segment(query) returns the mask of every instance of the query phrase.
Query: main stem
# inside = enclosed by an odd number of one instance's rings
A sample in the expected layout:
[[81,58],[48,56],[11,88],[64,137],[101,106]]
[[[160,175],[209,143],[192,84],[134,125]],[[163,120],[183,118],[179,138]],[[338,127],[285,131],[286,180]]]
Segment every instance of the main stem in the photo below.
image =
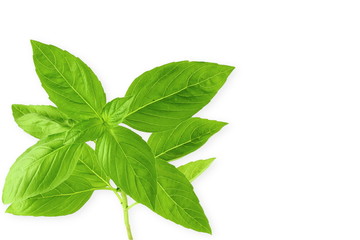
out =
[[124,218],[124,222],[126,227],[128,238],[129,240],[133,240],[133,235],[132,237],[131,229],[129,221],[129,211],[128,213],[129,208],[128,204],[127,195],[122,191],[121,190],[122,203]]

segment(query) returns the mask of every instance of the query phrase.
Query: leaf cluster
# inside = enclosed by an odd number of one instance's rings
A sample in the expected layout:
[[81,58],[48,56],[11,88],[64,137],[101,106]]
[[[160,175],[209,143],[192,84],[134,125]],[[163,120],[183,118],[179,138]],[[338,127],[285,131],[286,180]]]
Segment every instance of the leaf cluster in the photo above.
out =
[[[212,63],[183,61],[170,63],[153,69],[144,73],[134,80],[124,96],[107,102],[105,93],[101,84],[94,72],[82,61],[68,52],[56,47],[35,41],[31,41],[36,72],[50,99],[56,106],[13,104],[12,109],[15,121],[24,131],[39,139],[37,143],[26,150],[15,162],[8,173],[2,195],[3,204],[11,204],[6,211],[16,215],[45,216],[58,216],[72,214],[81,208],[96,190],[111,190],[120,197],[120,193],[128,195],[137,203],[143,204],[159,215],[185,227],[202,232],[211,233],[211,229],[207,218],[190,183],[209,166],[214,158],[192,162],[177,168],[169,162],[180,158],[200,148],[210,137],[221,129],[227,123],[192,117],[210,101],[225,82],[234,67]],[[152,133],[147,141],[125,125],[137,130]],[[95,149],[88,145],[89,140],[95,142]],[[117,185],[112,187],[110,180]]]

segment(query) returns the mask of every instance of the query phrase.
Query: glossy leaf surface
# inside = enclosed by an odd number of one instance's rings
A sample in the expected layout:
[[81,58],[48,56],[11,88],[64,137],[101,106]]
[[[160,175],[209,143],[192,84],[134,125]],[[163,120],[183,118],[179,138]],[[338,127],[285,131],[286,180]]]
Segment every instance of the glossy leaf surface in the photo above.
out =
[[45,44],[35,41],[31,41],[33,52],[33,57],[36,70],[43,87],[49,95],[50,100],[56,104],[59,109],[74,119],[85,119],[89,118],[100,117],[101,112],[106,102],[105,94],[101,84],[96,76],[88,66],[78,58],[66,51],[54,46]]
[[24,131],[37,138],[43,138],[49,135],[59,133],[65,131],[74,124],[74,121],[61,112],[56,108],[52,106],[42,105],[27,105],[13,104],[12,109],[13,115],[16,122]]
[[156,177],[155,160],[152,152],[150,148],[144,140],[140,136],[128,129],[120,126],[105,131],[96,144],[96,150],[101,165],[114,182],[119,187],[135,200],[138,202],[153,208],[156,194]]
[[66,144],[73,143],[83,143],[88,141],[92,141],[100,137],[104,130],[105,129],[104,124],[101,119],[95,118],[90,118],[92,119],[84,120],[76,124],[70,129],[66,132],[64,141]]
[[196,195],[193,190],[193,188],[188,179],[175,167],[163,160],[157,159],[156,164],[158,176],[158,191],[156,199],[155,212],[163,217],[183,226],[200,232],[211,233],[211,229],[208,221]]
[[5,204],[26,199],[48,191],[55,188],[69,177],[72,173],[78,161],[82,149],[81,145],[73,144],[64,145],[63,142],[64,141],[63,134],[59,134],[55,135],[52,135],[42,140],[25,151],[16,161],[11,168],[6,178],[2,199]]
[[186,164],[178,167],[177,169],[184,174],[187,179],[191,182],[194,180],[204,172],[211,164],[215,159],[216,158],[209,158],[211,159],[193,161]]
[[131,97],[125,97],[123,98],[116,98],[111,101],[105,105],[104,110],[103,108],[102,116],[105,121],[106,122],[110,124],[118,124],[123,122],[129,111],[130,104],[132,103],[133,98]]
[[92,194],[94,190],[105,188],[108,184],[107,176],[103,172],[98,164],[94,150],[85,145],[74,172],[69,178],[54,189],[50,191],[22,201],[16,202],[9,206],[7,212],[17,215],[38,216],[59,216],[71,214],[77,211],[85,204]]
[[132,83],[125,96],[133,96],[134,98],[130,108],[130,112],[126,119],[125,123],[138,130],[149,132],[155,132],[167,130],[173,128],[183,121],[191,117],[209,102],[223,85],[234,67],[212,63],[202,62],[192,62],[185,61],[171,63],[155,68],[142,74]]
[[176,126],[174,129],[152,134],[148,141],[149,146],[151,147],[156,157],[164,160],[169,161],[179,158],[188,154],[196,150],[206,143],[209,138],[227,124],[227,123],[217,121],[198,118],[191,118]]

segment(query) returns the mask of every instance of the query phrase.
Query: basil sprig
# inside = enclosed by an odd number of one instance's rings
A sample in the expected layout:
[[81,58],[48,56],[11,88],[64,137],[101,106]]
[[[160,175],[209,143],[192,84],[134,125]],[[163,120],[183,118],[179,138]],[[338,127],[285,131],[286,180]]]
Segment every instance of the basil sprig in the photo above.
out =
[[[128,210],[139,202],[163,217],[183,226],[200,232],[211,233],[211,229],[207,218],[190,183],[210,165],[214,158],[191,162],[177,168],[170,163],[196,150],[206,143],[210,137],[224,127],[226,123],[192,116],[205,106],[215,95],[225,82],[234,67],[205,62],[193,62],[185,61],[169,63],[146,72],[134,80],[124,97],[107,102],[104,90],[96,75],[83,61],[60,48],[35,41],[31,41],[36,70],[43,87],[56,107],[40,105],[23,105],[15,104],[12,108],[15,121],[24,131],[41,140],[24,152],[11,167],[4,186],[2,198],[4,204],[11,204],[6,211],[16,215],[45,216],[58,216],[72,214],[81,208],[96,190],[108,190],[115,193],[123,207],[128,238],[132,239],[128,215]],[[123,124],[144,132],[153,133],[147,141]],[[88,145],[89,140],[95,142],[95,150]],[[135,202],[129,205],[128,196]],[[117,185],[111,185],[110,180]]]

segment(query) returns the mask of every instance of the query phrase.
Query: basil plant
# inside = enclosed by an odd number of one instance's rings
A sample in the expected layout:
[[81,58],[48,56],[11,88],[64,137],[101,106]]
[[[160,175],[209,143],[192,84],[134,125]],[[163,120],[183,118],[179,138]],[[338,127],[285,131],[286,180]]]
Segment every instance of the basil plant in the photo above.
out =
[[[12,109],[15,121],[25,132],[39,139],[37,143],[26,150],[15,162],[10,169],[4,185],[2,199],[4,204],[10,204],[6,212],[17,215],[36,216],[59,216],[71,214],[79,210],[89,199],[95,190],[111,190],[120,201],[124,212],[124,219],[129,239],[133,239],[129,222],[129,209],[137,204],[142,204],[161,216],[177,224],[200,232],[211,233],[211,229],[207,218],[193,189],[191,182],[209,166],[214,158],[191,162],[177,168],[170,163],[196,150],[206,143],[208,139],[227,123],[192,116],[205,106],[214,96],[223,85],[234,67],[205,62],[193,62],[185,61],[169,63],[146,72],[134,80],[124,96],[107,101],[103,87],[95,74],[83,61],[60,48],[35,41],[31,41],[36,72],[49,98],[57,106],[43,105],[27,105],[13,104]],[[151,133],[150,138],[146,141],[131,129]],[[94,148],[87,144],[92,141],[96,144]]]

